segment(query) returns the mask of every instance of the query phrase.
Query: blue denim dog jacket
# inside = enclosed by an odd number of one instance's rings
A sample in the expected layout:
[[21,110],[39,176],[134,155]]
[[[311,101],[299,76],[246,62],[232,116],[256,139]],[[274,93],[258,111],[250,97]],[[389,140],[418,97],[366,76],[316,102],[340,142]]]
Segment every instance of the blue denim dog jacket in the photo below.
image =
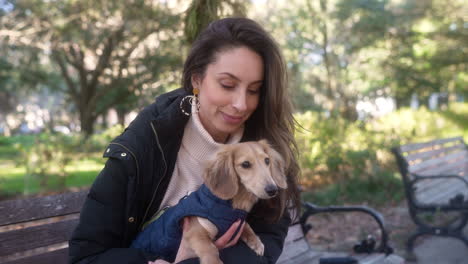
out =
[[245,221],[247,215],[247,211],[232,208],[231,200],[224,200],[217,197],[203,184],[199,189],[180,200],[178,204],[168,209],[156,220],[148,225],[137,237],[132,243],[130,247],[141,249],[147,252],[158,256],[170,262],[174,262],[182,237],[182,233],[181,220],[186,216],[199,216],[207,219],[217,226],[218,230],[217,238],[223,235],[235,221],[240,220]]

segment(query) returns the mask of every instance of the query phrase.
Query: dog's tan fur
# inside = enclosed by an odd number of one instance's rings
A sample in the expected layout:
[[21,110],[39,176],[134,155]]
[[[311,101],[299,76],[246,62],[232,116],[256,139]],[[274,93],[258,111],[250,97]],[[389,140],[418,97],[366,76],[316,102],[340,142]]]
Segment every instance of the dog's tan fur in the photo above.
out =
[[[272,197],[267,191],[267,186],[285,189],[287,185],[284,170],[284,162],[280,155],[268,144],[266,140],[261,140],[257,142],[248,142],[229,145],[224,146],[217,154],[215,159],[209,163],[204,175],[205,185],[217,196],[225,200],[232,199],[232,204],[234,208],[250,211],[258,199],[267,199]],[[212,242],[218,231],[215,225],[206,219],[198,217],[189,217],[189,224],[187,230],[183,233],[183,238],[199,257],[202,264],[218,264],[223,262],[220,260],[218,250]],[[263,255],[264,251],[264,245],[248,224],[246,223],[240,238],[259,255]],[[245,165],[247,161],[251,167]],[[269,163],[265,160],[269,158]]]

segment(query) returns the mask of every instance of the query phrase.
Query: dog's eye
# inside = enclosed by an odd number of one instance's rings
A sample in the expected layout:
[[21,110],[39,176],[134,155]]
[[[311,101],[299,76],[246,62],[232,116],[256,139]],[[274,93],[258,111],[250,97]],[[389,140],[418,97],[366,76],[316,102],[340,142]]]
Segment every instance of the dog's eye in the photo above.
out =
[[241,165],[242,167],[246,169],[251,167],[251,163],[248,161],[244,161]]
[[270,161],[270,159],[269,158],[265,158],[265,164],[268,165],[269,165]]

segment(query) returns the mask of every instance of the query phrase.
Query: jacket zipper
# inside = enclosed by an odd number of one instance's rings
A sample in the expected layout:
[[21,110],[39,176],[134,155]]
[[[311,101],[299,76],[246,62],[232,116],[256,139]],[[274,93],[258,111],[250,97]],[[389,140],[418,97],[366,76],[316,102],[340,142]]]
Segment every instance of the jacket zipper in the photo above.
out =
[[151,200],[146,210],[140,226],[139,229],[141,229],[144,223],[144,218],[145,220],[147,216],[150,208],[154,200],[159,187],[162,180],[166,175],[167,169],[167,165],[164,153],[160,144],[158,136],[155,128],[153,124],[150,121],[150,124],[154,133],[158,147],[161,153],[163,159],[164,167],[164,171],[163,175],[160,179],[153,193],[152,199]]

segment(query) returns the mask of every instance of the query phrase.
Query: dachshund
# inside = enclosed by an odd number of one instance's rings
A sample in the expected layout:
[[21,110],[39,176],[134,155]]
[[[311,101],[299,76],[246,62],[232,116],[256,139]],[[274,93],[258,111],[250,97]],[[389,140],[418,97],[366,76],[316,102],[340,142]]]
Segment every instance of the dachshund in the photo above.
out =
[[[206,187],[217,197],[224,200],[231,200],[232,208],[249,212],[259,199],[268,199],[277,195],[280,189],[287,189],[287,184],[284,169],[284,161],[280,154],[271,147],[266,140],[224,145],[220,151],[216,153],[215,158],[208,163],[203,176]],[[186,216],[189,218],[187,230],[183,233],[182,237],[199,258],[202,264],[217,264],[221,263],[218,250],[213,242],[219,231],[215,224],[205,218],[197,216]],[[240,237],[257,255],[264,255],[264,245],[248,224],[246,223]]]

